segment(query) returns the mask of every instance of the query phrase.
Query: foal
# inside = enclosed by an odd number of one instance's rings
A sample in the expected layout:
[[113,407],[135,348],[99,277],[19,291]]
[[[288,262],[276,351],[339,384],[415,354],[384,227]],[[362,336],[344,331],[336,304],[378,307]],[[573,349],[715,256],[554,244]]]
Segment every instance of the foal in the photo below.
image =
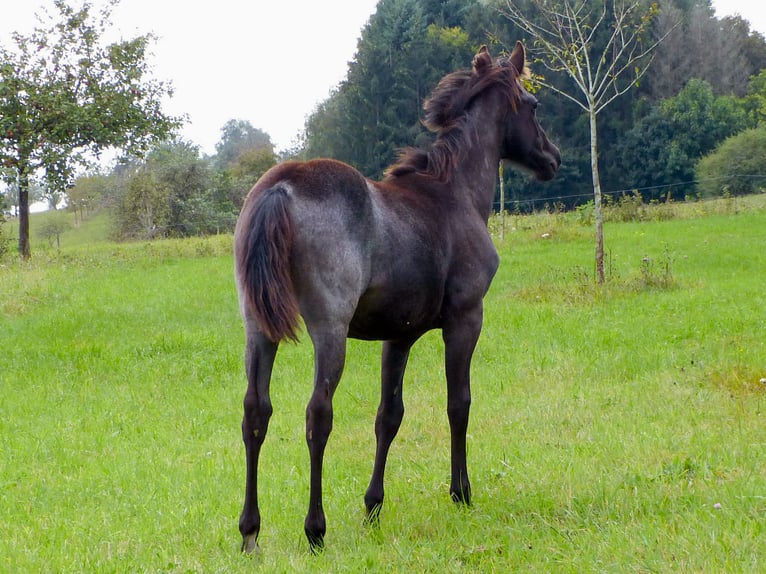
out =
[[387,454],[403,418],[402,382],[411,346],[427,331],[441,328],[444,340],[448,399],[447,411],[451,435],[451,496],[455,501],[470,504],[471,491],[466,462],[466,436],[471,398],[469,376],[471,358],[481,330],[484,297],[497,268],[499,260],[486,226],[493,205],[498,161],[505,159],[545,180],[553,178],[560,165],[560,152],[547,138],[536,117],[537,100],[523,88],[520,79],[525,72],[524,47],[518,42],[510,57],[493,60],[485,46],[475,56],[472,69],[454,72],[442,79],[425,105],[425,125],[437,135],[431,150],[407,150],[381,182],[370,181],[349,165],[329,159],[283,163],[271,169],[259,180],[245,201],[235,233],[236,280],[246,335],[245,361],[248,382],[242,427],[247,463],[246,495],[239,525],[246,553],[255,550],[260,527],[257,488],[258,459],[272,412],[268,388],[279,341],[295,338],[301,316],[314,347],[314,389],[306,410],[306,437],[311,463],[310,497],[304,530],[313,551],[323,548],[326,524],[322,501],[322,462],[333,419],[332,401],[344,367],[347,337],[383,341],[380,404],[375,423],[377,445],[372,477],[364,498],[368,519],[376,520],[384,499],[384,473]]

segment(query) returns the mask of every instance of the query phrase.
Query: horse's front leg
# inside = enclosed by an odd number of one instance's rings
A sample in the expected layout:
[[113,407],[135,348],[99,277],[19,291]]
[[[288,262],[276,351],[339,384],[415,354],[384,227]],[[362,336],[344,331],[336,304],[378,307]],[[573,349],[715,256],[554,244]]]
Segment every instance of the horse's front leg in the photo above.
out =
[[404,413],[404,405],[402,397],[403,376],[413,341],[404,342],[387,342],[383,343],[381,374],[381,399],[375,422],[376,450],[374,467],[370,483],[365,495],[365,501],[367,520],[371,523],[375,523],[379,516],[384,497],[384,475],[387,457],[391,445],[400,427]]
[[312,551],[316,553],[323,549],[326,530],[326,522],[322,499],[322,474],[324,451],[332,429],[333,417],[332,400],[343,370],[345,360],[346,338],[345,330],[333,332],[310,333],[314,345],[315,361],[315,376],[313,393],[306,410],[306,438],[309,451],[311,464],[309,509],[305,520],[304,529]]
[[242,538],[242,551],[249,553],[256,550],[260,526],[260,514],[258,506],[257,481],[258,463],[260,451],[265,438],[272,410],[269,392],[270,378],[278,345],[270,341],[250,323],[247,327],[247,339],[245,356],[248,385],[244,400],[244,414],[242,424],[242,433],[246,454],[246,488],[244,504],[239,523],[239,527]]
[[471,487],[468,475],[466,456],[466,438],[471,401],[470,382],[470,370],[471,360],[481,330],[483,314],[481,304],[476,308],[446,321],[442,331],[445,345],[445,363],[448,393],[448,404],[447,408],[451,437],[451,478],[450,495],[455,502],[471,504]]

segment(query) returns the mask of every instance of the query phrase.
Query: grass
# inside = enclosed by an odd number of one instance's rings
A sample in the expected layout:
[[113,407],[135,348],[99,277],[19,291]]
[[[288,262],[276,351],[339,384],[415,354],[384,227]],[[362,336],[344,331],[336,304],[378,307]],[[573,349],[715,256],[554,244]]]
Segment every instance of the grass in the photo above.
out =
[[62,237],[62,251],[38,249],[30,264],[6,260],[0,271],[0,437],[0,571],[17,572],[512,572],[750,572],[763,570],[766,562],[766,442],[762,424],[766,399],[766,292],[763,287],[766,258],[765,195],[743,206],[677,214],[635,223],[608,223],[609,279],[603,288],[592,285],[592,232],[569,213],[510,218],[504,241],[497,243],[503,263],[486,301],[485,327],[473,364],[473,405],[469,435],[469,462],[476,503],[466,510],[448,501],[449,446],[442,348],[438,333],[430,333],[414,347],[403,390],[408,414],[391,452],[380,531],[364,527],[362,497],[371,471],[374,443],[372,428],[378,397],[379,343],[350,342],[345,376],[335,400],[336,420],[326,459],[327,551],[311,557],[301,529],[308,496],[308,457],[303,435],[305,401],[309,398],[312,360],[309,342],[281,347],[272,384],[275,413],[261,460],[262,553],[254,558],[239,555],[237,524],[244,486],[244,456],[239,435],[243,389],[242,336],[232,278],[230,237],[117,245],[92,238]]

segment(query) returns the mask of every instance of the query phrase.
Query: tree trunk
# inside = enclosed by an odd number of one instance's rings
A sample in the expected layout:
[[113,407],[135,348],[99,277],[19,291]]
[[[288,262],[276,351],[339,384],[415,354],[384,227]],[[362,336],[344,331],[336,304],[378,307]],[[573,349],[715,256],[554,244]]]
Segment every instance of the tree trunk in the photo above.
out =
[[22,157],[20,162],[19,175],[19,192],[18,202],[19,224],[19,238],[18,243],[19,249],[19,253],[22,259],[26,260],[31,257],[31,251],[29,237],[29,183],[28,162]]
[[604,252],[603,229],[602,202],[601,189],[598,164],[598,146],[596,112],[592,106],[589,112],[590,120],[591,152],[591,165],[594,196],[594,201],[596,228],[596,248],[595,252],[596,274],[597,280],[599,284],[603,284],[605,280],[604,267]]

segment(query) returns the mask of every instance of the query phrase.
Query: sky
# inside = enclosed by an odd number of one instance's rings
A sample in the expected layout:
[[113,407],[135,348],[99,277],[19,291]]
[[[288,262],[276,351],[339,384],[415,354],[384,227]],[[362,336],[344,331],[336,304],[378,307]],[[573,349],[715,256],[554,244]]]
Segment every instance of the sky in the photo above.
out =
[[[360,32],[376,9],[377,0],[223,0],[191,2],[187,0],[122,0],[114,13],[113,26],[125,39],[150,32],[158,36],[149,59],[156,79],[171,81],[175,95],[165,104],[165,111],[173,115],[187,115],[189,121],[181,131],[183,137],[200,146],[203,153],[212,154],[221,135],[221,128],[229,119],[241,119],[268,133],[278,150],[288,148],[302,130],[307,117],[345,77],[348,64],[354,57]],[[52,7],[52,0],[0,0],[0,44],[10,47],[10,31],[29,32],[35,25],[35,15],[43,6]],[[762,0],[713,0],[718,16],[738,13],[751,23],[751,28],[766,35],[766,3]],[[98,7],[102,0],[92,0]]]
[[718,17],[723,17],[729,15],[734,15],[738,14],[746,20],[750,22],[751,29],[761,33],[762,35],[766,36],[766,3],[762,0],[713,0],[712,3]]
[[[182,131],[183,137],[200,146],[204,153],[213,154],[223,126],[229,119],[243,119],[269,134],[277,150],[287,148],[302,130],[307,117],[345,77],[349,60],[353,59],[361,31],[375,10],[377,0],[226,0],[204,1],[174,0],[122,0],[113,14],[113,25],[126,39],[150,32],[157,36],[149,59],[155,79],[171,81],[175,93],[163,109],[173,115],[187,114],[190,121]],[[0,0],[0,44],[10,48],[10,31],[29,32],[36,26],[35,14],[54,4],[51,0]],[[95,6],[102,6],[102,0],[92,0]]]

